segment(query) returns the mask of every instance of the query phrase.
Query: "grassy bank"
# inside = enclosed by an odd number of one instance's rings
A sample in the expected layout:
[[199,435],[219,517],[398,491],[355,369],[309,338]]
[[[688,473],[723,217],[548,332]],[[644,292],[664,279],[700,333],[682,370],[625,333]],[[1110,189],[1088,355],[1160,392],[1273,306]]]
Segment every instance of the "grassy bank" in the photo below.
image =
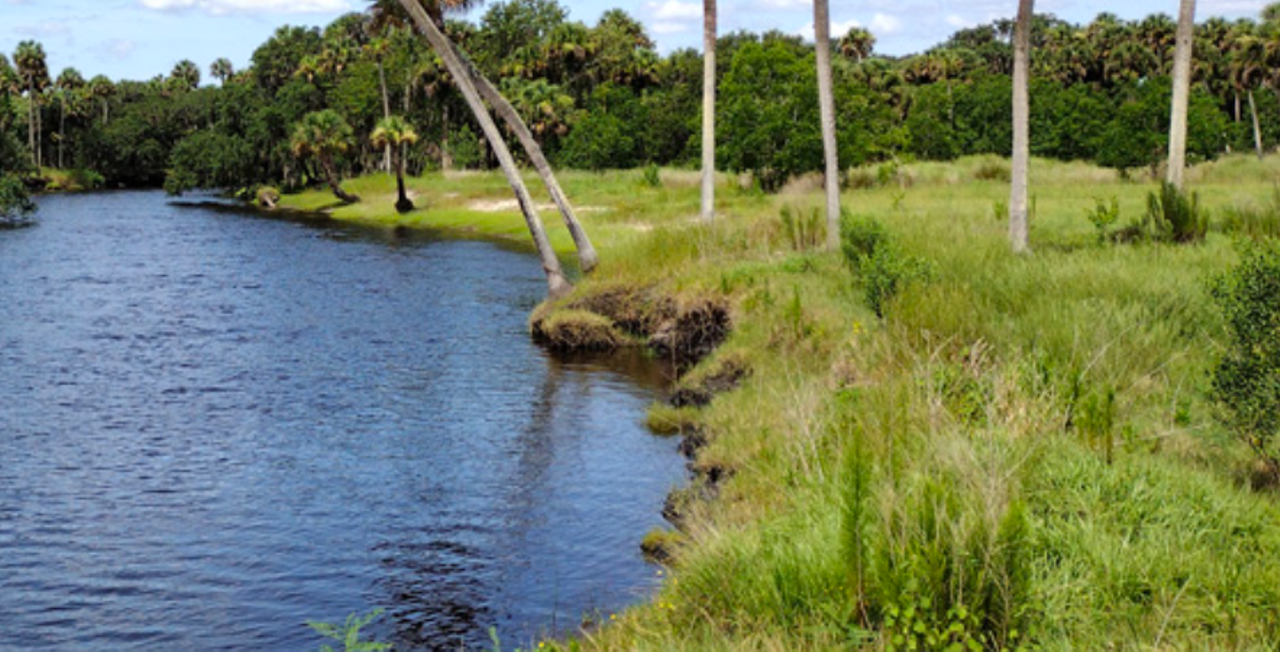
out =
[[[593,306],[593,298],[665,296],[677,304],[711,300],[730,306],[734,325],[728,340],[683,379],[693,389],[733,368],[743,370],[740,387],[717,395],[704,408],[656,409],[659,422],[679,421],[700,443],[695,486],[673,500],[682,516],[673,569],[661,594],[574,643],[601,649],[826,649],[853,646],[940,649],[948,646],[1086,648],[1271,649],[1280,644],[1280,497],[1252,490],[1250,452],[1225,434],[1207,397],[1208,372],[1223,344],[1223,320],[1209,299],[1206,281],[1238,260],[1231,235],[1213,229],[1203,245],[1117,244],[1101,241],[1085,213],[1113,198],[1121,211],[1118,227],[1141,218],[1151,184],[1120,181],[1113,173],[1084,165],[1036,161],[1032,175],[1034,256],[1009,254],[1000,208],[1007,195],[1003,164],[990,158],[855,171],[843,204],[854,214],[875,216],[897,245],[889,262],[919,270],[876,314],[865,288],[876,279],[853,272],[840,254],[807,250],[804,224],[822,202],[812,181],[798,181],[777,197],[721,185],[720,219],[710,227],[693,222],[697,207],[696,176],[664,172],[663,186],[651,188],[639,173],[568,174],[563,178],[603,256],[599,273],[582,282],[564,307]],[[357,180],[347,185],[366,200],[334,212],[341,219],[471,230],[490,236],[528,239],[513,205],[509,211],[479,212],[483,202],[509,197],[496,174],[411,181],[426,210],[396,218],[387,178]],[[1231,206],[1263,205],[1280,179],[1280,161],[1239,158],[1197,167],[1188,179],[1220,227]],[[594,302],[603,312],[644,314],[651,303]],[[314,209],[332,201],[317,193],[286,198],[285,205]],[[552,240],[564,252],[571,246],[562,228]]]

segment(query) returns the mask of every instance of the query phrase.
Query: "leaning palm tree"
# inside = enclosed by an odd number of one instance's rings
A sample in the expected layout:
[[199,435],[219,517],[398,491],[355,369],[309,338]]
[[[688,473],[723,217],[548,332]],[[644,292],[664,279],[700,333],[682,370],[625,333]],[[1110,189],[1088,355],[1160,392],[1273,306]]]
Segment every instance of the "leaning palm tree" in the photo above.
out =
[[385,148],[392,153],[392,164],[394,168],[397,180],[398,199],[395,206],[397,211],[403,213],[412,210],[414,206],[411,200],[407,197],[404,179],[404,160],[403,149],[405,145],[412,145],[418,141],[418,135],[409,122],[400,116],[391,116],[380,121],[370,137],[372,145],[376,148]]
[[1183,176],[1186,159],[1187,114],[1188,110],[1194,30],[1195,0],[1181,0],[1176,39],[1176,45],[1173,76],[1173,92],[1169,140],[1169,155],[1166,182],[1176,188],[1181,189],[1183,185]]
[[[450,73],[489,142],[510,185],[515,193],[547,277],[549,297],[556,298],[566,295],[572,290],[572,285],[564,274],[549,241],[535,205],[510,152],[496,124],[490,116],[474,80],[480,76],[446,37],[418,0],[398,0],[442,60]],[[540,154],[540,149],[525,127],[524,132],[528,140],[521,136],[522,143],[531,144]],[[518,119],[518,115],[510,104],[503,102],[507,111]],[[494,106],[501,116],[504,112],[504,106]]]
[[827,213],[827,247],[833,250],[839,247],[840,192],[839,183],[839,168],[836,135],[832,72],[830,56],[830,28],[828,0],[814,0],[814,27],[818,88],[825,167],[825,182]]
[[[584,273],[590,273],[598,264],[598,255],[555,176],[540,146],[516,110],[489,80],[484,77],[464,53],[443,34],[443,11],[472,6],[471,0],[374,0],[372,10],[376,21],[394,22],[400,14],[417,24],[439,56],[457,88],[466,98],[461,75],[465,74],[466,84],[472,87],[482,99],[480,107],[487,102],[517,138],[560,212],[577,249],[580,267]],[[456,71],[449,64],[445,53],[440,51],[437,46],[448,48],[459,67]],[[440,34],[438,43],[424,28],[422,22],[431,22],[435,33]],[[415,7],[422,15],[422,21],[414,11]],[[400,11],[395,10],[394,3],[399,3]]]
[[353,142],[353,130],[338,112],[331,109],[308,113],[295,128],[291,140],[291,149],[296,157],[314,157],[318,162],[329,186],[336,197],[347,203],[358,202],[359,198],[344,191],[340,185],[334,158],[348,150]]
[[700,213],[702,221],[711,222],[714,218],[715,150],[716,63],[717,27],[716,0],[704,0],[704,27],[703,88],[701,209]]
[[1013,145],[1011,171],[1011,193],[1009,205],[1009,233],[1013,251],[1020,254],[1029,251],[1028,198],[1029,154],[1029,94],[1028,87],[1031,28],[1034,0],[1019,0],[1019,7],[1015,25],[1014,42],[1013,99]]

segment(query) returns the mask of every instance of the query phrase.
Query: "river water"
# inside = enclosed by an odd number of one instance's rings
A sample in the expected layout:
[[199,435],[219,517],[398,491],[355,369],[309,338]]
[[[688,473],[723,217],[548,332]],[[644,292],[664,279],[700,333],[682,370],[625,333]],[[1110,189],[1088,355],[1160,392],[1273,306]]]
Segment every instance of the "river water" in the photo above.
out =
[[342,621],[351,612],[386,611],[366,632],[403,650],[486,646],[493,626],[508,650],[539,635],[572,630],[586,614],[606,614],[644,597],[658,579],[637,553],[642,533],[660,524],[662,498],[684,475],[674,442],[654,437],[643,427],[644,408],[661,393],[664,374],[646,361],[555,359],[529,341],[525,319],[546,289],[535,258],[490,244],[252,216],[173,204],[158,192],[45,197],[37,226],[0,234],[0,647],[67,650],[182,649],[306,650],[323,643],[306,621]]

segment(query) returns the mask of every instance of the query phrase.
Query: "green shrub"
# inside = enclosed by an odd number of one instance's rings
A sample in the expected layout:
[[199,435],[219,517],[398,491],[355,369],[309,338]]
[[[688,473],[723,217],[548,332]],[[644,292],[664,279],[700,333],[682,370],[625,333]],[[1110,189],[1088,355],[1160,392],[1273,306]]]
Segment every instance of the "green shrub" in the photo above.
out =
[[910,283],[919,280],[925,280],[932,276],[932,267],[927,261],[903,254],[891,238],[883,224],[871,217],[846,217],[842,220],[841,247],[846,261],[862,281],[866,303],[878,317],[883,318],[888,302]]
[[1099,243],[1104,243],[1108,240],[1110,228],[1119,220],[1120,212],[1118,199],[1114,196],[1108,202],[1095,197],[1095,207],[1085,215],[1095,228]]
[[0,175],[0,226],[20,224],[26,221],[36,210],[36,206],[31,200],[21,180],[15,176],[9,175]]
[[[391,644],[359,640],[361,636],[360,629],[375,619],[382,613],[382,609],[377,609],[364,616],[358,616],[354,613],[349,615],[343,625],[320,622],[307,622],[308,626],[322,636],[342,642],[344,652],[373,652],[392,649]],[[334,652],[334,648],[328,645],[323,645],[320,649],[324,652]]]
[[1009,182],[1011,179],[1011,171],[1009,165],[1001,160],[995,159],[983,159],[975,169],[973,175],[976,180],[985,181],[990,181]]
[[657,164],[651,163],[644,168],[642,179],[644,185],[654,188],[658,188],[662,186],[660,174],[660,169]]
[[1227,426],[1250,446],[1268,465],[1273,473],[1280,472],[1280,453],[1276,447],[1276,437],[1280,430],[1280,242],[1272,240],[1246,247],[1241,263],[1236,268],[1217,279],[1213,287],[1213,295],[1227,322],[1229,337],[1226,351],[1213,371],[1212,396],[1222,408],[1221,415]]
[[1168,183],[1163,183],[1159,192],[1153,192],[1148,195],[1148,210],[1142,227],[1150,240],[1180,243],[1189,243],[1203,240],[1207,232],[1208,224],[1208,213],[1199,206],[1198,196],[1195,192],[1187,193]]

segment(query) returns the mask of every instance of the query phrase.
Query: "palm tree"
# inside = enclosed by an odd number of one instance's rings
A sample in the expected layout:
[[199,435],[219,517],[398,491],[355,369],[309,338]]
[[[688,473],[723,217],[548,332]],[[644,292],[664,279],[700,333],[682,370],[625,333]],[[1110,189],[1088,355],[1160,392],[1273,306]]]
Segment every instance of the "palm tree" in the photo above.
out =
[[77,69],[69,67],[63,70],[56,79],[60,110],[60,122],[58,136],[58,165],[59,169],[65,169],[64,149],[66,137],[66,128],[67,106],[68,100],[75,101],[75,96],[85,85],[85,80]]
[[49,80],[45,53],[42,46],[34,41],[22,41],[17,47],[14,57],[14,63],[28,96],[28,127],[29,145],[35,167],[42,165],[40,111],[41,95]]
[[875,36],[865,28],[857,27],[851,27],[845,35],[839,40],[839,50],[842,56],[853,60],[858,63],[865,61],[872,54],[876,40]]
[[[390,40],[379,37],[371,40],[365,47],[365,51],[373,57],[377,68],[384,120],[391,118],[389,97],[387,87],[383,62],[390,46]],[[390,172],[393,164],[392,148],[388,143],[384,151],[384,170]]]
[[[540,147],[516,110],[482,74],[460,49],[445,36],[441,28],[444,11],[469,7],[473,0],[437,0],[425,4],[420,0],[375,0],[373,8],[376,20],[394,21],[399,12],[387,5],[398,2],[406,18],[410,16],[427,38],[454,84],[466,99],[467,93],[463,86],[470,86],[482,99],[478,107],[471,107],[473,111],[480,110],[488,115],[483,103],[488,102],[516,136],[559,210],[575,244],[581,269],[588,274],[597,266],[599,258],[586,232],[583,228]],[[572,287],[565,280],[563,286],[549,277],[553,295],[566,292]],[[434,34],[422,25],[431,21]],[[529,228],[543,228],[540,221]],[[442,52],[439,48],[448,46],[449,53]],[[549,263],[543,258],[544,268]],[[465,74],[465,80],[458,76]]]
[[22,84],[18,75],[11,65],[8,58],[0,52],[0,100],[4,100],[0,104],[0,133],[7,132],[11,116],[11,106],[9,102],[10,98],[21,93]]
[[1264,151],[1254,92],[1264,78],[1266,67],[1266,48],[1262,40],[1251,34],[1244,34],[1237,37],[1231,48],[1229,70],[1229,79],[1236,96],[1236,115],[1239,120],[1239,94],[1243,91],[1247,96],[1250,109],[1257,157],[1264,158]]
[[107,125],[109,117],[109,99],[116,93],[116,88],[114,84],[110,79],[103,75],[97,75],[89,81],[89,91],[91,96],[99,99],[102,111],[102,122],[103,126]]
[[353,141],[353,130],[341,115],[332,109],[308,113],[295,128],[291,140],[291,149],[296,157],[316,157],[328,184],[336,197],[347,203],[353,203],[359,201],[358,197],[348,193],[341,188],[334,160],[335,156],[347,152]]
[[715,150],[716,70],[717,13],[716,0],[704,0],[704,29],[703,80],[702,155],[701,219],[706,222],[714,220]]
[[[564,274],[551,246],[533,200],[497,127],[484,104],[474,80],[481,77],[469,62],[465,62],[459,51],[442,32],[418,0],[399,0],[401,5],[443,61],[489,142],[509,183],[514,191],[531,234],[547,280],[549,297],[558,298],[567,295],[572,289],[572,285]],[[525,127],[522,139],[528,145],[538,147]],[[504,102],[505,108],[518,119],[510,104]],[[504,111],[502,106],[494,106],[501,115]],[[501,97],[494,88],[493,93]]]
[[411,200],[407,197],[404,179],[404,158],[403,149],[405,145],[412,145],[418,141],[418,135],[409,122],[400,116],[391,116],[380,121],[370,137],[371,142],[375,148],[386,148],[393,153],[393,164],[397,180],[398,199],[395,206],[397,211],[403,213],[412,210],[414,206]]
[[1173,93],[1169,139],[1169,155],[1166,182],[1178,189],[1182,189],[1185,164],[1187,122],[1194,30],[1195,0],[1181,0],[1179,18],[1177,26],[1176,46],[1173,77]]
[[840,200],[839,195],[839,168],[836,135],[832,72],[830,57],[830,29],[828,0],[814,0],[815,34],[815,44],[819,100],[825,165],[825,185],[827,205],[827,246],[833,250],[839,247]]
[[219,80],[220,84],[225,86],[228,80],[232,78],[235,74],[234,66],[230,60],[226,58],[219,58],[210,65],[210,72],[211,76]]
[[1020,0],[1014,35],[1013,111],[1013,145],[1011,171],[1011,193],[1009,207],[1009,233],[1013,251],[1019,254],[1029,252],[1028,197],[1029,151],[1029,94],[1028,87],[1031,29],[1034,0]]
[[192,90],[198,87],[200,81],[201,75],[199,67],[193,61],[184,59],[178,62],[174,67],[171,73],[170,78],[176,82],[180,90]]

